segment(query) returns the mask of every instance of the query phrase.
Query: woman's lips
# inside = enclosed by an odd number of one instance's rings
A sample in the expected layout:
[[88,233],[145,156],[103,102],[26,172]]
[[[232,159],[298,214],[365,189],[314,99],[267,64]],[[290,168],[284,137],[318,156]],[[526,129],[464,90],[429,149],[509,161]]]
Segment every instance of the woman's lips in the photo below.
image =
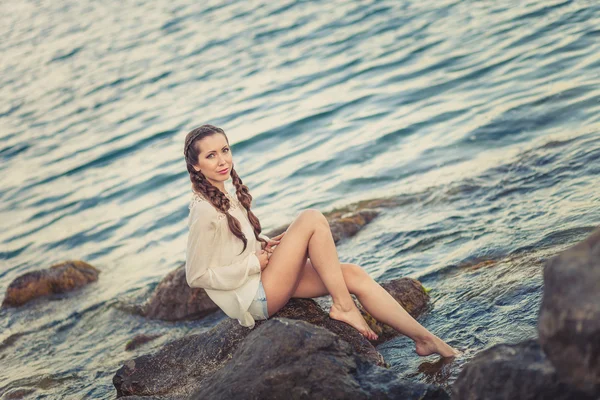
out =
[[228,168],[225,169],[221,171],[218,171],[219,174],[226,174],[228,172]]

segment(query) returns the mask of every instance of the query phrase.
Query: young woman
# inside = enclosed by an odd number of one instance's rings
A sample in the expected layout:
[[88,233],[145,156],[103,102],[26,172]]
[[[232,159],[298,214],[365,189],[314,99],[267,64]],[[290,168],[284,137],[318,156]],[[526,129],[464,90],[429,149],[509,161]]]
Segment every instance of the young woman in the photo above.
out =
[[[349,294],[354,294],[367,311],[375,318],[414,340],[417,354],[423,356],[435,353],[448,358],[457,355],[457,351],[427,330],[408,314],[399,303],[358,265],[347,263],[340,263],[328,222],[321,212],[311,208],[301,212],[285,232],[271,239],[261,233],[260,222],[250,209],[252,197],[235,170],[228,138],[222,129],[211,125],[204,125],[188,133],[185,140],[184,154],[192,185],[192,198],[188,223],[189,231],[186,259],[186,276],[189,287],[203,287],[209,296],[229,317],[237,319],[244,326],[253,328],[256,320],[267,319],[281,308],[292,298],[311,298],[330,294],[334,300],[328,316],[352,326],[368,339],[374,340],[378,337],[369,327]],[[231,177],[236,190],[237,200],[225,189],[225,182]]]

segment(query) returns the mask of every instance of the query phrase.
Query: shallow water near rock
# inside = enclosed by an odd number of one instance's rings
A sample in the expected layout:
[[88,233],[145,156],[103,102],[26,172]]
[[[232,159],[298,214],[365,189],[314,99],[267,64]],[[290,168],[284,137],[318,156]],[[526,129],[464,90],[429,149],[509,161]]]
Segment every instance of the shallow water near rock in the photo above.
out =
[[[411,340],[400,336],[378,347],[395,372],[417,381],[451,385],[464,364],[480,350],[501,342],[515,343],[535,336],[544,260],[587,236],[600,222],[600,193],[597,189],[600,170],[600,8],[591,2],[531,1],[508,5],[485,2],[310,2],[302,3],[195,2],[173,1],[130,3],[12,3],[1,12],[0,117],[0,292],[21,274],[69,259],[81,259],[102,270],[99,280],[75,292],[0,311],[0,393],[22,390],[37,398],[115,398],[112,376],[125,361],[158,348],[171,340],[208,329],[224,317],[219,312],[200,321],[171,323],[149,320],[129,313],[130,306],[147,298],[162,277],[184,262],[190,185],[182,155],[184,134],[204,122],[223,127],[231,141],[236,168],[254,197],[253,208],[266,232],[292,220],[301,210],[310,207],[326,211],[362,200],[394,196],[398,205],[387,209],[355,236],[337,245],[341,261],[361,264],[378,282],[409,275],[431,289],[432,307],[419,321],[465,354],[444,366],[434,357],[417,357]],[[124,351],[127,342],[138,334],[164,334],[132,351]]]

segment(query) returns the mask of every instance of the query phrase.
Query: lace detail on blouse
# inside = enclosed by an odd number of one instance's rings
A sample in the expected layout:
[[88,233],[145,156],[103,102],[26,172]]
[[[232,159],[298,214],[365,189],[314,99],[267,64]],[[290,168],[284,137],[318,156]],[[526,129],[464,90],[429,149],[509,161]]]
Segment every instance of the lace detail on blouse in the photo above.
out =
[[[205,198],[201,195],[194,191],[192,191],[192,197],[188,207],[191,210],[196,203],[203,202],[210,202]],[[230,211],[237,209],[240,207],[239,201],[228,193],[227,192],[227,196],[230,201]],[[218,218],[220,219],[224,219],[226,218],[225,214],[218,210],[219,213]]]

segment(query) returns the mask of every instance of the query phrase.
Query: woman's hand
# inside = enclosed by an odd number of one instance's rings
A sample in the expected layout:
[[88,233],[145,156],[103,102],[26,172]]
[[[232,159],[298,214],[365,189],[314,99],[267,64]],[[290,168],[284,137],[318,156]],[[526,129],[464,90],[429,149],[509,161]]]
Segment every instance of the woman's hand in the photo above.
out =
[[[274,249],[280,242],[285,233],[285,230],[284,232],[270,239],[261,251],[265,253],[267,258],[267,264],[263,266],[261,262],[261,270],[263,270],[267,267],[268,263],[268,262],[274,251]],[[257,254],[258,256],[258,251]]]
[[270,256],[270,252],[269,254],[266,250],[259,250],[261,251],[256,251],[255,254],[259,260],[260,261],[260,265],[261,271],[265,269],[266,268],[268,264],[268,260]]
[[284,231],[284,232],[270,239],[267,243],[264,248],[267,252],[272,253],[274,249],[280,242],[282,237],[285,235],[286,231]]

